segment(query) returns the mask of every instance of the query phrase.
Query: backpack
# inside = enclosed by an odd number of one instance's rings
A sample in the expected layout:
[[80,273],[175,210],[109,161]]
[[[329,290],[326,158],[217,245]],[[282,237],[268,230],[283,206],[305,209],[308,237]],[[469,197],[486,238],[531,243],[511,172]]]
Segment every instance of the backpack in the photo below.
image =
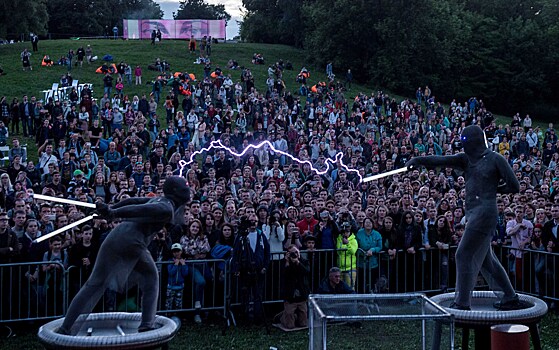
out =
[[[225,245],[217,245],[211,250],[210,255],[215,259],[219,259],[228,260],[231,256],[232,247]],[[220,270],[224,270],[225,268],[225,262],[219,262],[216,267]]]

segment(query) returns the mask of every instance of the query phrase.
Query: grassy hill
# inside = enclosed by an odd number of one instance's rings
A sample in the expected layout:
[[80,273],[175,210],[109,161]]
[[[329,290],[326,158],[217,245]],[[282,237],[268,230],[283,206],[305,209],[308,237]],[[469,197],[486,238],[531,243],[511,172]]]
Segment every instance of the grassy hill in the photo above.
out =
[[[12,97],[16,96],[21,97],[24,93],[40,96],[42,90],[50,88],[53,82],[59,82],[61,75],[68,71],[65,66],[41,67],[40,63],[43,56],[47,53],[55,61],[62,56],[66,55],[69,49],[77,50],[81,46],[91,45],[94,55],[98,56],[99,60],[89,65],[85,63],[83,67],[72,67],[71,71],[73,78],[83,82],[93,83],[98,88],[94,93],[95,97],[102,97],[98,94],[102,85],[102,75],[95,73],[95,69],[102,64],[101,58],[106,54],[113,55],[113,62],[117,63],[123,60],[133,66],[142,65],[144,82],[157,76],[154,71],[148,71],[147,66],[155,61],[158,57],[162,60],[167,60],[171,66],[171,71],[185,71],[195,74],[199,77],[203,76],[203,66],[193,64],[197,56],[189,54],[186,41],[167,40],[152,46],[149,41],[107,40],[53,40],[39,42],[39,52],[32,55],[33,71],[23,72],[20,57],[21,51],[25,48],[31,49],[31,43],[21,43],[0,46],[0,63],[8,75],[0,77],[0,96]],[[304,52],[287,46],[255,44],[213,44],[212,49],[212,67],[218,65],[227,73],[231,73],[233,79],[239,79],[241,70],[231,71],[225,69],[228,59],[234,59],[242,66],[250,67],[254,74],[257,87],[261,89],[265,87],[267,65],[253,65],[251,61],[253,53],[258,52],[263,53],[267,63],[273,63],[280,59],[289,60],[293,63],[294,70],[286,73],[286,82],[289,88],[296,88],[295,77],[304,62]],[[135,87],[126,87],[124,91],[129,95],[139,94],[151,91],[149,86]]]

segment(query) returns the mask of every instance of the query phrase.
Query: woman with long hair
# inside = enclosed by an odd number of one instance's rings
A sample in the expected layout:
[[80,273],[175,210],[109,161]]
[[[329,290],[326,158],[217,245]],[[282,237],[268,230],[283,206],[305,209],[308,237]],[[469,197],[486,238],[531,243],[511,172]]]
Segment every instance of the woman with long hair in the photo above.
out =
[[9,175],[6,173],[5,173],[0,176],[0,185],[2,193],[6,193],[4,194],[9,195],[14,191],[14,188],[11,182]]
[[119,192],[120,187],[118,179],[118,175],[117,172],[111,172],[107,183],[108,190],[111,197],[115,195]]
[[[206,259],[210,250],[210,245],[207,237],[204,233],[202,223],[197,219],[192,219],[188,225],[183,235],[180,239],[180,243],[183,248],[184,255],[187,260],[201,260]],[[193,286],[194,307],[196,311],[194,319],[196,323],[201,323],[201,318],[198,310],[202,307],[204,292],[206,281],[205,277],[207,267],[206,263],[189,263],[189,276],[192,281],[191,285]]]
[[232,223],[236,218],[236,211],[237,209],[234,200],[228,200],[225,204],[225,211],[223,217],[224,222],[227,223]]
[[449,222],[445,216],[438,216],[435,222],[435,225],[430,225],[428,232],[428,236],[429,242],[432,248],[432,261],[438,262],[438,266],[433,269],[433,281],[438,282],[442,292],[446,291],[448,287],[448,276],[449,270],[448,266],[449,262],[449,248],[451,241],[452,234]]
[[96,197],[100,197],[103,198],[104,203],[108,203],[110,201],[111,195],[109,188],[105,183],[103,173],[99,172],[95,174],[94,181],[92,187]]
[[153,170],[151,164],[151,162],[147,161],[144,164],[144,174],[149,175],[151,177],[153,177]]
[[398,290],[401,292],[411,292],[420,289],[421,277],[418,273],[421,260],[421,256],[418,252],[422,244],[422,228],[415,220],[412,211],[405,211],[402,216],[402,220],[397,230],[396,249],[404,251],[398,257],[398,277],[399,285]]
[[357,255],[357,289],[359,293],[370,293],[375,291],[374,285],[380,276],[378,253],[383,250],[382,238],[381,234],[373,228],[374,224],[372,219],[366,217],[363,221],[363,227],[357,232],[356,237],[359,249]]
[[200,184],[196,173],[193,169],[189,169],[186,173],[186,177],[187,181],[188,184],[191,189],[191,191],[196,192],[200,188]]
[[389,210],[387,209],[389,208],[384,205],[379,205],[376,210],[374,216],[373,227],[377,230],[379,230],[382,226],[384,222],[384,218],[388,215]]
[[169,161],[168,165],[170,165],[173,171],[177,170],[179,167],[179,163],[181,159],[181,155],[180,152],[176,151],[178,152],[174,152],[169,159]]
[[202,222],[203,231],[204,233],[207,237],[211,247],[215,246],[216,243],[220,236],[221,232],[221,231],[216,224],[214,215],[210,212],[205,215],[205,216],[201,222]]

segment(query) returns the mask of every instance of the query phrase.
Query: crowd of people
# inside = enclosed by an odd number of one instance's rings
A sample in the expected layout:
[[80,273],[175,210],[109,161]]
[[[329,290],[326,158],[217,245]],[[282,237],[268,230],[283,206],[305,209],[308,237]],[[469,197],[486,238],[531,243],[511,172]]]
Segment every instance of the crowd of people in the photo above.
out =
[[[241,252],[252,251],[251,277],[244,281],[260,291],[268,264],[274,264],[273,252],[289,252],[276,258],[282,273],[309,274],[312,269],[297,267],[313,262],[306,253],[315,250],[338,250],[327,262],[337,269],[322,271],[316,284],[309,277],[280,287],[283,299],[293,304],[281,321],[291,327],[295,325],[294,315],[313,288],[328,292],[403,290],[387,282],[388,275],[381,261],[385,258],[387,266],[401,254],[409,257],[396,270],[399,279],[427,259],[419,250],[437,252],[437,282],[436,289],[445,291],[451,284],[451,247],[458,244],[467,221],[464,209],[464,177],[451,169],[419,169],[365,183],[360,179],[402,167],[416,155],[450,155],[461,151],[460,132],[465,126],[475,124],[483,128],[491,147],[508,161],[520,183],[520,194],[498,195],[499,218],[492,244],[497,248],[511,245],[507,269],[517,288],[554,298],[558,298],[553,269],[559,252],[557,229],[559,222],[559,142],[552,123],[545,131],[534,125],[530,116],[515,115],[508,125],[499,125],[481,100],[453,101],[446,108],[428,88],[419,88],[415,99],[396,100],[383,92],[359,93],[349,100],[334,78],[302,96],[285,89],[282,64],[268,74],[266,90],[256,89],[250,69],[242,69],[237,80],[215,66],[201,81],[189,84],[189,94],[183,94],[179,83],[159,84],[157,92],[129,98],[120,91],[112,96],[110,88],[97,102],[86,89],[77,100],[40,102],[35,97],[0,101],[3,129],[12,129],[9,163],[0,179],[0,264],[43,261],[42,270],[30,271],[25,275],[30,283],[42,278],[53,283],[56,270],[73,265],[87,275],[95,263],[96,251],[109,230],[120,223],[100,217],[39,245],[32,240],[87,216],[91,208],[42,202],[33,198],[33,192],[85,202],[117,203],[127,198],[161,196],[164,179],[172,175],[184,176],[193,195],[187,206],[184,225],[171,225],[156,235],[151,250],[156,261],[170,261],[167,307],[179,308],[184,284],[193,284],[195,309],[203,307],[204,284],[224,277],[203,267],[189,266],[188,260],[233,257],[233,274],[247,264]],[[18,136],[20,122],[25,135],[36,135],[38,155],[28,155]],[[225,148],[204,149],[217,140],[237,152],[266,140],[273,144],[252,150],[237,158]],[[522,259],[528,250],[551,253],[528,259]],[[293,161],[286,153],[302,161]],[[361,281],[371,275],[373,281]]]

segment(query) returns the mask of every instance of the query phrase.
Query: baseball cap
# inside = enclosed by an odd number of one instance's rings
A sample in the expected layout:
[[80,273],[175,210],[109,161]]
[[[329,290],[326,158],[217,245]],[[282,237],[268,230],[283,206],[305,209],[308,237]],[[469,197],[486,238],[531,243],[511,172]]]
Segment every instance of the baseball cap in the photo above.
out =
[[320,217],[325,218],[329,216],[329,213],[327,211],[323,211],[320,213]]
[[180,243],[176,243],[171,246],[171,251],[178,250],[182,251],[182,247]]
[[73,175],[75,176],[79,176],[79,175],[83,176],[84,174],[84,172],[78,169],[74,171]]

